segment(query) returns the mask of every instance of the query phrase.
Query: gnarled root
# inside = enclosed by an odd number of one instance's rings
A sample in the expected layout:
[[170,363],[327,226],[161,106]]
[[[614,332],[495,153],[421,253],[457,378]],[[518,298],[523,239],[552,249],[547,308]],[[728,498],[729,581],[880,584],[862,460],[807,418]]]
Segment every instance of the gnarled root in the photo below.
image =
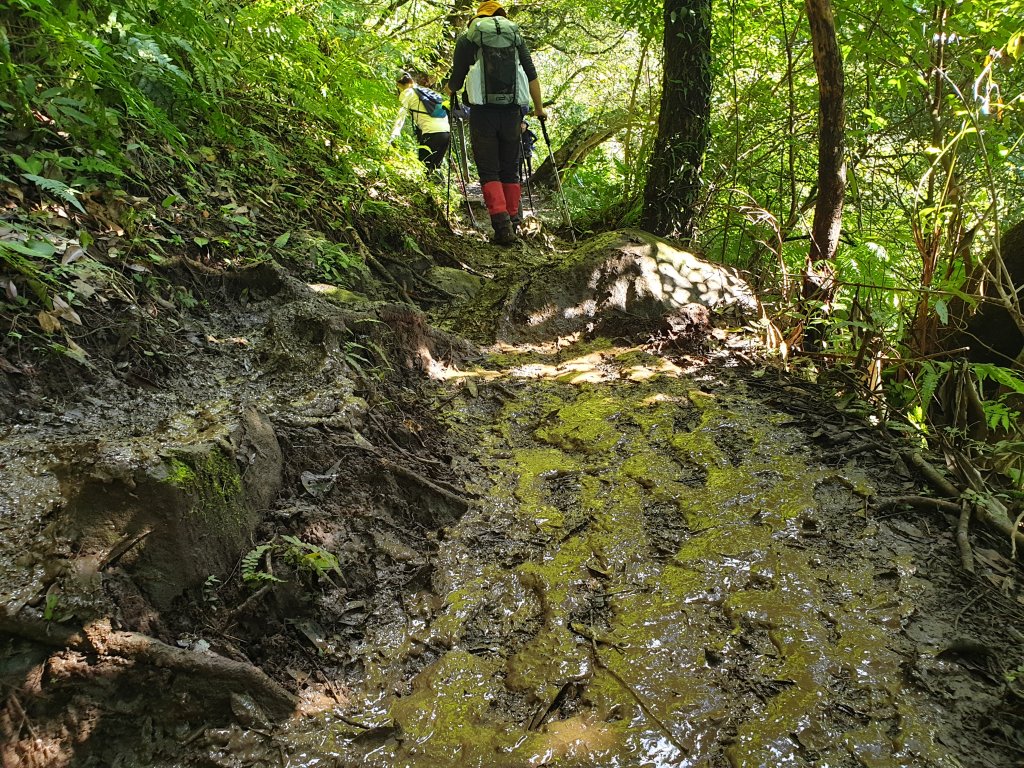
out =
[[255,666],[223,657],[209,652],[200,652],[179,648],[139,633],[113,630],[108,619],[97,620],[80,629],[67,628],[34,618],[10,616],[0,611],[0,634],[12,635],[54,648],[65,648],[109,657],[113,656],[193,676],[205,682],[222,685],[226,691],[249,694],[271,717],[282,718],[292,714],[298,699]]

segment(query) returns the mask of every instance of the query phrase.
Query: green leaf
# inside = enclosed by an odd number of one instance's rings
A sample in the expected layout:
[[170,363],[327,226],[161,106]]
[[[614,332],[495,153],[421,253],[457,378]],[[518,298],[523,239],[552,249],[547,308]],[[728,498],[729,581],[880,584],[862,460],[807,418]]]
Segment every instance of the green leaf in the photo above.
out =
[[948,324],[949,318],[948,309],[946,301],[942,299],[938,299],[935,303],[934,309],[942,325],[944,326]]
[[16,154],[12,154],[8,156],[21,170],[27,173],[34,174],[38,173],[43,169],[44,161],[35,154],[27,158],[22,158]]
[[276,238],[273,245],[278,248],[283,248],[288,242],[290,238],[291,232],[285,232],[285,233]]
[[49,259],[56,252],[56,248],[49,242],[40,240],[29,241],[25,243],[17,241],[0,240],[0,249],[7,249],[29,257]]
[[77,208],[80,212],[85,213],[85,210],[77,198],[76,191],[63,182],[36,175],[32,173],[23,173],[23,178],[33,182],[40,188],[53,196],[61,199]]
[[1007,52],[1014,60],[1018,59],[1024,51],[1024,32],[1018,32],[1011,37],[1006,46]]

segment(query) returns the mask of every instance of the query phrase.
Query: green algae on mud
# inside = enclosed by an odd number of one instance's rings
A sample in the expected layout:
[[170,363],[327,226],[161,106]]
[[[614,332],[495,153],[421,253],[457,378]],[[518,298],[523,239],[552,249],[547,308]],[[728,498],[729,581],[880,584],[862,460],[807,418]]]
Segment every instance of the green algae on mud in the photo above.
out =
[[[489,474],[482,501],[448,531],[437,559],[435,581],[446,605],[418,638],[436,654],[413,676],[409,693],[393,696],[376,687],[366,702],[393,722],[394,736],[366,751],[355,740],[338,753],[368,766],[649,766],[729,764],[736,766],[805,764],[808,753],[831,765],[948,764],[926,748],[931,727],[899,680],[899,655],[890,649],[889,635],[899,623],[899,601],[867,571],[832,567],[812,551],[819,488],[831,475],[803,454],[801,435],[753,400],[713,382],[668,376],[575,385],[558,375],[519,387],[515,396],[495,408],[474,398],[450,406],[466,412],[450,421],[457,440]],[[875,734],[834,705],[852,695],[888,726]],[[862,504],[855,493],[840,488],[841,502],[851,513]],[[909,735],[898,744],[881,737],[892,730]],[[861,743],[874,753],[860,756]]]

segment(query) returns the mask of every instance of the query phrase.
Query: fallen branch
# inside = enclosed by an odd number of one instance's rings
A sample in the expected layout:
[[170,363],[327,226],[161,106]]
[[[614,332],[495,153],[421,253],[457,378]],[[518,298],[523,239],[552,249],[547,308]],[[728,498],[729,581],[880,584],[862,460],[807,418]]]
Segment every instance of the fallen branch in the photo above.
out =
[[250,595],[240,604],[226,613],[220,623],[220,627],[229,627],[237,618],[245,613],[265,597],[272,590],[272,583],[266,584]]
[[38,619],[25,617],[12,617],[0,611],[0,634],[13,635],[54,648],[69,649],[105,656],[114,656],[194,676],[205,684],[215,683],[222,686],[226,692],[244,692],[249,694],[273,717],[288,717],[298,704],[297,698],[255,666],[223,657],[209,652],[197,652],[172,646],[140,633],[113,630],[107,618],[93,622],[82,629],[68,628]]
[[658,726],[669,742],[678,749],[681,755],[688,755],[690,751],[674,734],[672,730],[667,726],[647,704],[643,697],[618,673],[607,665],[600,654],[595,637],[591,635],[590,640],[595,666],[603,670],[615,680],[630,696],[649,719]]
[[410,469],[382,457],[378,460],[384,469],[412,481],[429,489],[463,509],[468,509],[470,505],[470,500],[461,495],[453,488],[442,481],[433,481]]
[[937,510],[957,515],[961,514],[961,505],[953,501],[936,497],[909,495],[909,496],[883,497],[872,499],[872,505],[878,509],[885,509],[898,506],[907,506],[918,509]]
[[150,535],[153,531],[153,527],[147,527],[142,530],[133,534],[129,534],[123,537],[108,553],[99,564],[99,570],[104,570],[123,556]]

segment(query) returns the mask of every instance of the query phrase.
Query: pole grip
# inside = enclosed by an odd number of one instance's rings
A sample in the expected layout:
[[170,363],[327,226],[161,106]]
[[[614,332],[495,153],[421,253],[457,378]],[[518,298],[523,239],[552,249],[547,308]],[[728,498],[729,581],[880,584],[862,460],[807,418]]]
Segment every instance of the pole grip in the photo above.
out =
[[541,116],[543,117],[538,117],[546,145],[550,148],[550,142],[546,126],[546,116]]

